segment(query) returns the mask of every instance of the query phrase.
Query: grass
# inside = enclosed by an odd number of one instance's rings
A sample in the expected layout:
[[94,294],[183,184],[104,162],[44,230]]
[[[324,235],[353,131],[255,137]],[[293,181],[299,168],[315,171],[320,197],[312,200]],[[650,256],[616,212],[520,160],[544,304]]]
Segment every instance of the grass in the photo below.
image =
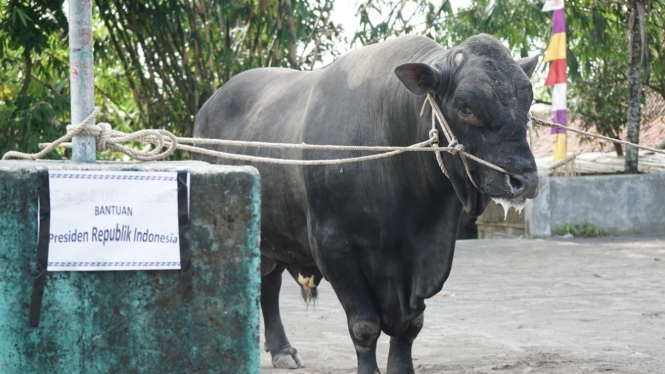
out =
[[569,222],[562,226],[555,228],[555,232],[559,235],[563,236],[567,234],[571,234],[575,237],[585,237],[587,238],[601,236],[605,236],[609,235],[609,231],[606,229],[601,229],[596,226],[592,223],[586,220],[583,225],[577,225]]

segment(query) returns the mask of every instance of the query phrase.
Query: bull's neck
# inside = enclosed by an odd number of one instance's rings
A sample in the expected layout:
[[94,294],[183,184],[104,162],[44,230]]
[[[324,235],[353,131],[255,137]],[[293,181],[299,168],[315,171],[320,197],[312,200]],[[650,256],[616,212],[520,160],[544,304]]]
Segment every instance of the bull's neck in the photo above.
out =
[[[408,174],[416,174],[420,183],[425,183],[421,191],[428,191],[419,198],[430,201],[431,205],[436,207],[437,215],[447,216],[459,218],[462,210],[462,205],[457,196],[450,181],[445,175],[439,166],[434,152],[413,152],[409,160],[413,160],[413,163],[404,163],[399,167],[417,169],[417,173],[412,172]],[[426,95],[419,96],[415,95],[402,86],[397,93],[397,103],[404,103],[403,116],[402,120],[398,122],[397,129],[390,134],[386,140],[386,144],[412,145],[429,139],[432,126],[431,108],[426,108],[423,116],[419,116],[426,97]],[[439,132],[439,146],[447,146],[446,139],[441,132],[441,128],[437,125]],[[445,152],[441,155],[446,159],[452,156]],[[456,232],[456,224],[449,228]]]
[[[400,101],[409,103],[406,106],[406,116],[408,125],[404,126],[400,126],[401,134],[397,135],[402,139],[409,139],[409,144],[414,144],[422,142],[430,138],[430,131],[432,128],[432,109],[428,104],[422,116],[421,112],[426,99],[426,95],[417,96],[405,89],[401,89],[400,93],[403,97]],[[454,194],[452,184],[441,169],[438,163],[434,152],[419,152],[419,167],[423,168],[427,176],[427,180],[431,183],[433,188],[442,193],[450,192]],[[438,130],[439,142],[438,146],[443,147],[447,146],[447,141],[438,122],[435,127]],[[448,153],[442,152],[442,156],[445,160],[452,156]]]
[[[387,71],[376,71],[376,80],[385,84],[380,88],[373,86],[373,90],[365,92],[368,107],[378,105],[378,116],[383,124],[376,126],[382,129],[383,144],[406,146],[422,142],[427,140],[432,126],[431,108],[426,108],[424,115],[420,115],[426,96],[413,94],[397,79],[380,79],[387,74],[394,74],[393,67]],[[444,174],[436,161],[436,155],[432,152],[413,152],[411,157],[396,156],[391,160],[404,176],[409,175],[418,191],[422,191],[420,199],[430,201],[432,206],[438,210],[438,214],[450,214],[458,218],[461,212],[462,206],[457,197],[450,181]],[[450,51],[429,47],[420,50],[406,58],[403,62],[417,62],[429,64],[440,69],[444,67],[436,66],[436,61],[445,61],[449,59]],[[440,131],[440,146],[447,146],[445,138]],[[442,156],[447,159],[450,155],[444,152]]]

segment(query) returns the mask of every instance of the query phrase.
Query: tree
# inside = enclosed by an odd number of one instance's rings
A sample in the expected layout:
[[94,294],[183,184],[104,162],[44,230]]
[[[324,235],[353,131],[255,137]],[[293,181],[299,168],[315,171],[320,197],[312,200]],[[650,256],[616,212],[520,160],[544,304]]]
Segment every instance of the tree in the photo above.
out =
[[[646,30],[649,17],[650,0],[627,0],[627,6],[626,19],[627,19],[629,59],[628,80],[629,101],[628,110],[628,141],[635,143],[639,143],[639,130],[641,118],[642,88],[642,65],[644,65],[644,73],[648,81],[649,71],[649,52],[647,47],[648,43]],[[625,165],[626,173],[634,174],[638,173],[638,153],[637,148],[628,146],[626,154]]]
[[[569,103],[573,116],[582,119],[582,127],[586,129],[593,128],[603,135],[618,137],[628,122],[632,124],[628,141],[638,142],[640,92],[639,84],[643,79],[652,89],[665,97],[665,5],[663,0],[632,0],[623,2],[605,1],[567,0],[566,5],[568,56]],[[357,39],[366,42],[378,41],[388,36],[408,32],[423,32],[441,42],[444,46],[451,47],[472,35],[482,32],[492,34],[506,43],[513,53],[523,56],[534,50],[544,51],[550,38],[550,13],[541,12],[542,2],[531,0],[513,0],[501,1],[477,0],[456,13],[435,11],[448,4],[445,0],[439,8],[429,2],[417,1],[415,9],[406,17],[399,12],[403,9],[403,1],[380,0],[360,6],[362,23]],[[626,43],[628,31],[627,21],[634,17],[632,45],[636,48],[632,55]],[[546,102],[549,94],[543,87],[536,87],[537,101]],[[381,22],[369,22],[378,15],[386,18]],[[640,62],[644,63],[646,74],[640,76]],[[424,25],[414,24],[413,19],[425,19]],[[641,44],[645,34],[649,39],[649,43]],[[632,63],[631,76],[628,68],[630,55]],[[622,154],[621,146],[615,146],[617,153]],[[631,122],[627,120],[626,112],[630,112]],[[643,49],[646,44],[649,48],[649,55]],[[383,8],[392,11],[380,13]],[[404,18],[411,22],[401,22]],[[654,80],[649,84],[649,76]],[[404,27],[391,27],[396,24]]]
[[[191,135],[194,117],[200,107],[215,90],[234,75],[246,69],[265,66],[311,69],[323,54],[331,52],[340,29],[329,20],[333,0],[311,1],[285,0],[216,0],[212,1],[190,0],[98,0],[93,4],[95,83],[95,104],[103,109],[97,121],[109,121],[117,129],[125,131],[146,128],[166,128],[181,136]],[[0,153],[11,149],[29,152],[38,152],[38,144],[62,135],[69,118],[68,24],[62,8],[64,0],[0,0]],[[107,152],[99,157],[116,159],[123,156]],[[62,151],[47,157],[62,158]],[[174,158],[187,157],[179,152]]]
[[[38,151],[38,143],[51,139],[61,134],[69,112],[69,98],[61,77],[67,73],[65,67],[57,61],[44,58],[46,51],[66,48],[62,37],[67,31],[67,21],[62,9],[63,0],[30,1],[10,0],[0,2],[0,152],[3,153],[10,149],[18,149],[30,152]],[[59,158],[58,154],[52,154],[48,157]]]
[[[586,84],[576,85],[574,93],[581,98],[573,102],[572,111],[583,120],[582,127],[587,130],[592,129],[602,129],[602,134],[620,139],[622,130],[625,126],[628,106],[628,94],[626,74],[622,64],[616,64],[616,61],[609,60],[600,62],[592,68],[594,73],[589,75]],[[612,143],[618,156],[623,156],[623,149],[620,144]],[[581,137],[581,142],[592,142],[594,138]],[[617,55],[619,59],[625,56]]]
[[108,37],[98,45],[104,58],[118,59],[136,104],[142,127],[166,127],[182,136],[191,136],[194,118],[201,106],[215,90],[234,75],[244,70],[262,66],[285,67],[300,69],[313,64],[324,51],[331,50],[338,28],[329,21],[333,0],[315,2],[288,0],[233,1],[215,0],[211,1],[193,0],[136,1],[132,0],[98,0],[99,17],[103,22]]
[[[243,70],[264,66],[311,69],[323,54],[334,54],[341,27],[330,22],[330,13],[334,5],[333,0],[96,0],[94,4],[94,44],[96,104],[103,108],[99,120],[111,121],[118,129],[166,128],[184,137],[191,134],[194,116],[205,101],[218,87]],[[63,0],[0,0],[0,150],[17,149],[35,151],[38,143],[62,134],[69,117],[67,24],[62,8]],[[431,37],[449,48],[472,35],[482,32],[493,34],[506,43],[513,54],[521,56],[545,50],[550,38],[552,13],[541,13],[542,0],[474,0],[469,6],[454,13],[449,1],[366,0],[358,2],[360,25],[353,39],[354,44],[371,44],[397,35],[418,33]],[[626,124],[629,52],[627,48],[629,1],[568,0],[565,5],[568,28],[568,85],[571,109],[581,118],[585,127],[595,127],[600,134],[617,137]],[[665,97],[665,0],[650,0],[644,11],[653,15],[643,23],[648,54],[636,53],[649,67],[642,76],[642,84]],[[536,85],[536,98],[548,102],[548,90]],[[646,4],[646,0],[629,0]]]
[[[603,135],[620,138],[622,130],[625,126],[628,103],[627,75],[626,70],[628,55],[619,51],[625,50],[625,26],[623,5],[616,3],[597,3],[588,8],[575,8],[570,10],[568,33],[576,51],[568,55],[572,82],[570,86],[571,108],[575,118],[581,119],[581,127],[586,130],[596,131]],[[623,147],[613,142],[617,155],[623,155]],[[591,142],[593,138],[582,137],[581,142]]]
[[651,0],[650,9],[650,16],[646,25],[646,36],[649,41],[648,45],[649,51],[649,65],[648,76],[646,80],[646,84],[650,89],[659,94],[665,99],[665,1],[661,0]]

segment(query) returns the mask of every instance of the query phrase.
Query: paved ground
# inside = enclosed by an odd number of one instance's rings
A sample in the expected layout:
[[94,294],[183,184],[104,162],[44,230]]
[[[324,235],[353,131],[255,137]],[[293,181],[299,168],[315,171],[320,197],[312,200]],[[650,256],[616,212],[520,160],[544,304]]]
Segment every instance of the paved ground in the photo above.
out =
[[[414,345],[416,373],[665,373],[665,240],[638,238],[607,238],[571,240],[514,240],[462,241],[458,243],[452,274],[441,293],[428,300],[424,328]],[[282,296],[282,314],[292,345],[298,349],[306,367],[298,370],[279,370],[271,367],[269,353],[262,352],[262,373],[287,374],[349,374],[356,373],[355,353],[347,331],[344,313],[329,284],[324,281],[320,287],[318,305],[306,308],[292,279],[286,275]],[[384,335],[379,340],[378,354],[379,365],[385,373],[389,339]]]

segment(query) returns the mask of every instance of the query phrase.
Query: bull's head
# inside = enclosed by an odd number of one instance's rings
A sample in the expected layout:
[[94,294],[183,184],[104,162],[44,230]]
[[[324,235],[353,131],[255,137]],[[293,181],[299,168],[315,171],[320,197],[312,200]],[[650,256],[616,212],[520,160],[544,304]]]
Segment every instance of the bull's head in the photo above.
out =
[[[538,56],[514,60],[505,46],[492,36],[481,34],[468,39],[457,47],[445,53],[430,63],[411,63],[398,66],[394,71],[408,90],[417,95],[434,94],[455,136],[466,147],[466,151],[508,171],[509,175],[469,160],[471,173],[480,189],[475,188],[469,178],[459,157],[444,153],[444,162],[456,193],[469,214],[476,216],[482,213],[491,198],[517,206],[523,206],[526,199],[533,198],[538,194],[538,179],[535,161],[526,139],[527,116],[533,97],[532,86],[529,80],[537,64]],[[445,139],[441,134],[442,142],[441,146],[445,146]]]

